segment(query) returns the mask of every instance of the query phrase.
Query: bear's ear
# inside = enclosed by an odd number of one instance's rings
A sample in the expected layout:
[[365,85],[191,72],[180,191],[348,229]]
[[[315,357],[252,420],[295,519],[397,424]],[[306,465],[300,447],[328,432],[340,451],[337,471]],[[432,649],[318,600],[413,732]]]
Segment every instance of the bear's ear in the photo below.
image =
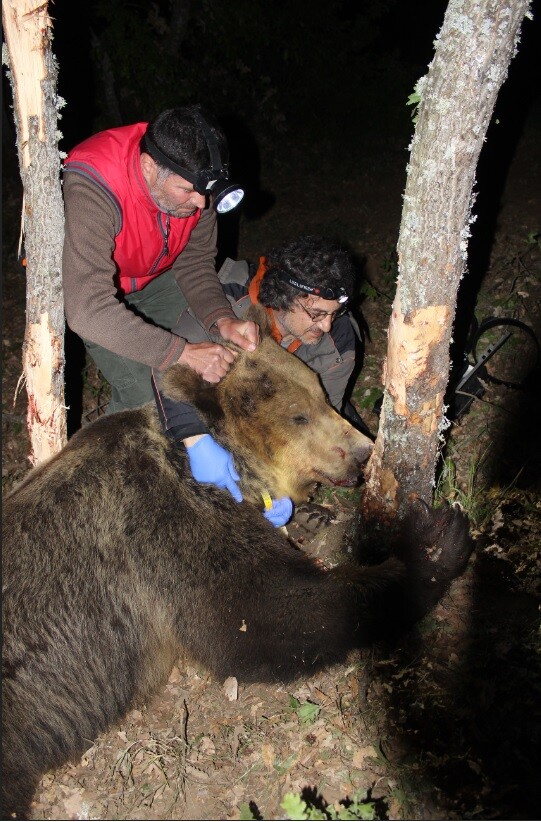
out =
[[175,364],[164,373],[160,381],[160,390],[169,398],[177,402],[187,403],[194,406],[204,419],[207,424],[211,425],[223,417],[223,413],[219,400],[219,396],[215,385],[206,381],[192,369],[180,364]]
[[250,305],[243,319],[254,321],[260,328],[262,338],[268,337],[272,335],[272,325],[270,315],[260,303]]

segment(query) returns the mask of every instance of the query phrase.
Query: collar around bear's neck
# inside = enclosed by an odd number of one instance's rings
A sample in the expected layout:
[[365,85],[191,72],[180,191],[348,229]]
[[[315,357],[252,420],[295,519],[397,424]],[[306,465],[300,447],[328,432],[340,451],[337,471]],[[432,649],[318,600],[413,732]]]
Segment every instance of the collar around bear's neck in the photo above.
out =
[[[267,270],[266,259],[263,255],[259,261],[259,266],[255,275],[250,282],[248,291],[251,302],[255,305],[259,303],[259,294],[261,282]],[[276,322],[273,309],[269,307],[264,307],[271,321],[271,335],[280,345],[282,341],[282,335]],[[286,349],[293,354],[302,344],[301,340],[295,338]]]

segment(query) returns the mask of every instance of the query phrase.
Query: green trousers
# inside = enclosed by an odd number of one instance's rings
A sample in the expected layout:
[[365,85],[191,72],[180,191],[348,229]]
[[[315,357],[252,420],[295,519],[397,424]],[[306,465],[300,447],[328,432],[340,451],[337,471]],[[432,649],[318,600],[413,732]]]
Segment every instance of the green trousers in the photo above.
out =
[[[104,377],[110,385],[112,390],[111,399],[106,410],[106,414],[126,409],[137,408],[153,399],[151,380],[151,368],[139,362],[118,355],[94,343],[83,340],[87,351]],[[171,272],[166,272],[152,281],[142,290],[125,296],[124,301],[129,308],[157,326],[170,330],[175,324],[187,305],[183,294]]]

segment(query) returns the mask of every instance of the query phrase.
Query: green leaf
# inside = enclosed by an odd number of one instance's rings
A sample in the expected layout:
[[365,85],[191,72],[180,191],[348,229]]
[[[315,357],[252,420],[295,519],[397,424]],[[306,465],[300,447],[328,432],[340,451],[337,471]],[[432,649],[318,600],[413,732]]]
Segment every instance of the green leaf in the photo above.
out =
[[360,803],[356,803],[349,809],[353,811],[353,816],[348,818],[360,820],[375,820],[376,816],[375,809],[375,803],[371,802],[364,802]]
[[298,794],[290,793],[285,794],[280,806],[291,820],[306,820],[309,818],[307,812],[307,805]]
[[407,105],[413,107],[411,115],[412,117],[412,121],[416,124],[418,117],[418,108],[421,100],[421,96],[416,87],[414,93],[410,94],[407,100]]
[[250,807],[249,803],[242,803],[239,807],[239,820],[256,820],[256,815],[255,817]]
[[308,701],[298,707],[297,712],[301,724],[310,724],[316,721],[321,709],[320,706],[314,703]]

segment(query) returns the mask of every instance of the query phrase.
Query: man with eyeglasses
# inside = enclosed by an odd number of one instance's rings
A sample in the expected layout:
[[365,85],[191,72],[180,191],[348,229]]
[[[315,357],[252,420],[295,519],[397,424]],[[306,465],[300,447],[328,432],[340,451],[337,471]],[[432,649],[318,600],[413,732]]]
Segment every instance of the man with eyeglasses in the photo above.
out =
[[347,314],[348,301],[352,297],[355,283],[355,274],[350,255],[325,237],[305,236],[274,249],[260,261],[259,268],[250,283],[248,297],[252,302],[259,301],[267,309],[273,320],[274,336],[280,344],[301,359],[320,375],[321,381],[331,403],[339,412],[343,411],[344,395],[355,364],[356,350],[356,336],[351,315]]
[[[237,317],[244,318],[251,304],[259,303],[264,306],[270,317],[274,339],[289,351],[300,358],[319,375],[330,402],[335,408],[365,433],[370,433],[350,402],[344,399],[355,365],[362,357],[363,340],[357,323],[349,311],[349,302],[355,288],[355,272],[350,255],[335,243],[321,236],[307,235],[274,248],[259,260],[259,266],[251,266],[245,261],[226,260],[219,272],[220,281]],[[174,328],[174,332],[194,343],[209,339],[207,331],[189,308]],[[160,403],[164,428],[178,440],[184,428],[185,414],[179,410],[180,406],[162,398]]]
[[[350,255],[335,243],[321,236],[307,235],[274,248],[261,258],[258,266],[251,266],[245,261],[226,260],[218,275],[237,317],[244,318],[251,303],[259,303],[265,307],[271,319],[274,337],[283,347],[300,358],[317,373],[332,405],[355,424],[364,426],[352,405],[343,400],[356,363],[362,354],[362,336],[349,308],[355,285],[355,272]],[[176,333],[191,341],[197,342],[208,339],[203,326],[188,309],[182,316],[175,329]]]

